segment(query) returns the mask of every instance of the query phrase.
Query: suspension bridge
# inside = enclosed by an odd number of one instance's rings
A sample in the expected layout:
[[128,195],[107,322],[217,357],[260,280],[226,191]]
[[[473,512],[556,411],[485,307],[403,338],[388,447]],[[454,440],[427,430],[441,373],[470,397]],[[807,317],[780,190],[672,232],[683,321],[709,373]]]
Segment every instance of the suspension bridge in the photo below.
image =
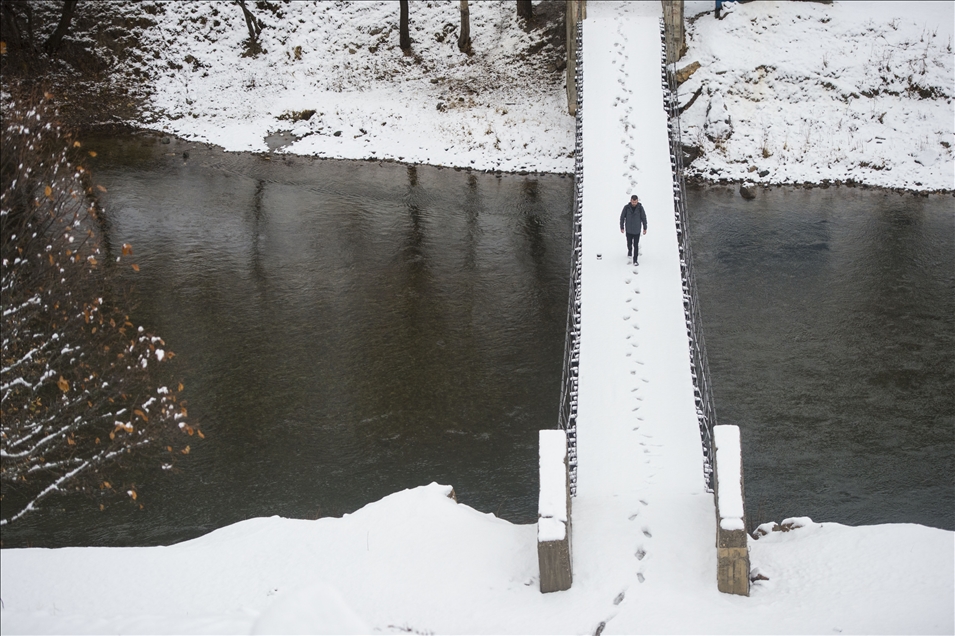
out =
[[[567,437],[567,510],[558,510],[542,496],[540,547],[541,591],[555,591],[575,585],[605,586],[623,597],[633,589],[645,600],[686,592],[687,586],[699,585],[739,594],[748,594],[748,558],[743,520],[738,431],[733,427],[715,427],[725,480],[721,483],[714,467],[714,412],[710,390],[686,221],[674,67],[667,65],[664,32],[658,3],[590,3],[577,34],[577,145],[574,255],[570,292],[560,427]],[[618,220],[632,193],[638,195],[648,214],[648,231],[640,240],[638,265],[632,265]],[[546,437],[560,431],[542,432],[542,494],[558,476],[546,467]],[[565,550],[558,552],[550,524],[566,516]]]

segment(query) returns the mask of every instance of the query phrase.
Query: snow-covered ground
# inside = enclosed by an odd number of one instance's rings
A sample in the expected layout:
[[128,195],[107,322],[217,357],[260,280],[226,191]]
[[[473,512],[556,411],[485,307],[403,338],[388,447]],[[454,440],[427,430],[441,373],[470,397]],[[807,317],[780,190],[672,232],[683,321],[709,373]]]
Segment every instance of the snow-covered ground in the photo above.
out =
[[[572,172],[574,120],[567,114],[563,72],[554,68],[560,57],[538,30],[526,32],[517,21],[514,3],[501,0],[470,3],[473,56],[457,51],[458,3],[448,0],[411,3],[412,56],[404,56],[398,47],[397,2],[276,3],[281,13],[255,10],[266,26],[261,32],[262,55],[240,58],[248,32],[238,6],[211,2],[155,3],[157,26],[138,33],[150,54],[116,71],[149,78],[145,126],[234,150],[267,151],[267,136],[284,131],[298,139],[282,152],[350,159],[369,158],[508,171]],[[703,92],[683,116],[684,141],[703,150],[688,172],[709,179],[753,180],[762,183],[846,181],[917,190],[955,189],[955,124],[952,2],[838,2],[831,4],[762,1],[728,6],[724,20],[713,19],[711,2],[686,2],[689,48],[678,67],[697,60],[703,66],[680,90],[684,105],[700,88]],[[719,120],[728,118],[733,128],[730,138],[718,137]],[[316,111],[307,119],[296,119],[301,112]]]
[[684,144],[701,148],[704,155],[692,164],[688,173],[710,179],[749,180],[760,183],[817,183],[828,180],[919,190],[952,190],[955,186],[955,105],[955,56],[953,52],[953,25],[955,21],[954,3],[837,2],[831,5],[806,2],[765,1],[730,5],[721,21],[709,13],[689,20],[687,52],[679,67],[696,60],[702,66],[681,88],[681,100],[684,105],[700,90],[700,95],[681,118]]
[[[404,56],[398,45],[398,2],[279,2],[280,14],[254,10],[266,25],[259,40],[266,52],[254,57],[240,57],[248,34],[242,14],[236,5],[212,2],[159,3],[158,27],[143,30],[140,36],[148,50],[158,50],[158,58],[145,56],[138,69],[152,79],[146,125],[191,139],[211,142],[231,151],[266,151],[268,135],[286,130],[297,138],[284,152],[348,159],[370,158],[505,171],[572,172],[574,120],[567,113],[562,71],[556,71],[557,51],[542,38],[542,31],[525,32],[518,23],[514,1],[471,2],[470,25],[473,55],[458,51],[459,2],[433,0],[409,5],[412,56]],[[295,119],[303,111],[315,111],[306,119]]]
[[672,574],[687,577],[687,593],[673,596],[642,595],[639,587],[608,592],[599,580],[576,580],[570,591],[542,595],[537,588],[536,526],[514,525],[448,499],[450,488],[434,484],[394,494],[340,519],[294,520],[275,517],[251,519],[174,546],[142,548],[87,548],[4,550],[0,566],[3,581],[0,629],[4,634],[39,633],[83,634],[262,633],[350,633],[591,634],[605,621],[605,633],[887,633],[953,633],[953,533],[906,524],[854,528],[835,524],[810,523],[789,532],[774,532],[750,544],[752,561],[768,579],[755,584],[749,598],[719,594],[714,581],[706,591],[697,588],[701,568],[715,571],[715,549],[711,550],[712,564],[697,564],[687,558],[684,571]]

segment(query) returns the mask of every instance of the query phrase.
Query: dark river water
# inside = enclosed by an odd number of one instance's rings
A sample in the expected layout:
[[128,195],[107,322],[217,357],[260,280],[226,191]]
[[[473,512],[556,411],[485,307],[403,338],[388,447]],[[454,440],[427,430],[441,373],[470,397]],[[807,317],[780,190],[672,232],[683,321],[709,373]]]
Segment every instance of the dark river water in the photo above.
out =
[[926,198],[877,190],[777,188],[761,190],[754,201],[744,201],[733,187],[705,187],[688,191],[690,230],[718,421],[741,427],[747,514],[755,522],[799,516],[854,525],[893,522],[912,522],[955,530],[955,198],[939,195]]
[[[458,501],[519,523],[535,522],[537,502],[537,431],[556,424],[566,313],[572,178],[552,175],[491,175],[431,167],[229,154],[199,145],[146,136],[87,142],[97,153],[94,178],[106,187],[114,244],[132,243],[141,271],[127,274],[135,284],[135,320],[166,339],[185,385],[190,415],[207,435],[172,475],[145,468],[134,472],[142,510],[118,501],[103,511],[84,498],[61,498],[3,531],[3,545],[144,545],[177,542],[242,519],[271,515],[304,518],[345,514],[395,491],[435,481],[455,486]],[[951,197],[920,198],[860,190],[768,190],[749,203],[724,187],[690,191],[691,229],[719,420],[742,426],[748,512],[755,522],[797,515],[852,524],[911,521],[952,529],[955,525],[953,450],[955,423],[955,233]]]

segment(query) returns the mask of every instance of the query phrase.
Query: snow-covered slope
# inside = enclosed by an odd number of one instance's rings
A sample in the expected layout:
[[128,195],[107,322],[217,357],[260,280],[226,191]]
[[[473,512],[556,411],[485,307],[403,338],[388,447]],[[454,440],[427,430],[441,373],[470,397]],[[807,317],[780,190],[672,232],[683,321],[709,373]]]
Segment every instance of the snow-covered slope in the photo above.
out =
[[519,25],[514,2],[494,1],[470,3],[470,25],[473,55],[458,51],[459,2],[434,0],[410,3],[412,55],[404,55],[398,45],[398,2],[307,2],[275,3],[277,13],[255,9],[256,16],[266,24],[260,35],[263,54],[241,58],[248,33],[241,11],[232,3],[200,2],[157,3],[157,28],[141,31],[145,48],[159,52],[157,58],[144,57],[139,72],[152,79],[147,89],[151,97],[145,125],[192,139],[211,142],[233,151],[267,151],[266,136],[287,130],[300,140],[283,149],[287,152],[337,158],[371,158],[509,171],[572,172],[574,119],[567,114],[563,74],[554,67],[559,58],[541,30],[527,32]]
[[[953,632],[953,533],[912,524],[852,528],[836,524],[811,524],[787,533],[776,532],[752,543],[752,562],[769,579],[755,584],[750,598],[729,596],[691,584],[684,595],[646,595],[633,586],[618,603],[599,584],[574,586],[570,591],[543,595],[537,590],[536,527],[514,525],[449,500],[450,488],[434,484],[394,494],[340,519],[292,520],[275,517],[248,520],[171,547],[35,549],[4,550],[0,565],[3,584],[0,629],[4,634],[45,633],[230,633],[468,633],[472,634],[591,633],[604,621],[606,633],[947,633]],[[698,566],[688,561],[684,570],[672,572],[696,580]],[[631,568],[621,562],[605,575],[613,580]]]
[[[142,125],[235,150],[267,151],[266,137],[283,130],[300,139],[282,151],[336,158],[370,158],[509,171],[572,172],[574,122],[567,112],[563,73],[554,68],[561,54],[540,31],[523,31],[513,2],[502,0],[471,2],[472,57],[457,50],[458,1],[430,0],[411,4],[412,56],[404,56],[398,47],[398,2],[277,2],[278,13],[255,10],[265,25],[260,38],[265,52],[255,57],[241,57],[248,31],[236,5],[211,2],[175,2],[122,5],[139,15],[150,4],[157,26],[138,33],[148,53],[116,73],[148,78],[145,90],[150,96]],[[724,20],[713,19],[711,2],[687,2],[689,50],[679,66],[698,60],[703,66],[680,90],[684,104],[700,88],[704,91],[683,117],[685,143],[703,149],[689,171],[706,179],[748,179],[768,183],[846,181],[919,190],[955,189],[952,26],[953,2],[838,2],[831,4],[767,1],[728,6]],[[723,102],[733,131],[729,139],[711,138]]]
[[692,163],[688,173],[709,179],[750,180],[763,183],[818,183],[827,180],[920,190],[950,190],[955,188],[955,105],[955,60],[952,35],[955,13],[952,2],[918,3],[838,2],[828,6],[820,3],[767,1],[730,5],[722,21],[709,12],[691,20],[688,29],[688,50],[680,66],[696,60],[702,66],[681,88],[681,101],[686,105],[697,92],[701,93],[681,118],[684,144],[701,149],[704,155]]

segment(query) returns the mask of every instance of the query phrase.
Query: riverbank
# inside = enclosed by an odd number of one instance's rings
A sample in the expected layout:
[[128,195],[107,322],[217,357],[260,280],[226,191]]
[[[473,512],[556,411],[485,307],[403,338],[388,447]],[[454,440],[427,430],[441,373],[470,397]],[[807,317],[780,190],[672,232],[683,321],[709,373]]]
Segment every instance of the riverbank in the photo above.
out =
[[154,26],[135,31],[143,50],[156,52],[117,70],[114,81],[140,85],[144,108],[135,124],[196,141],[214,143],[229,151],[277,152],[330,158],[388,160],[495,171],[569,173],[573,168],[574,120],[566,112],[563,78],[563,4],[538,4],[532,22],[518,19],[513,2],[473,3],[470,12],[472,55],[463,54],[457,47],[458,2],[415,2],[410,11],[411,53],[405,55],[398,46],[398,5],[393,3],[294,3],[280,5],[274,12],[260,11],[256,15],[265,25],[260,36],[261,54],[244,56],[248,34],[239,8],[213,3],[155,4]]
[[953,156],[955,63],[952,53],[953,3],[855,3],[757,2],[732,5],[720,21],[710,12],[690,17],[687,27],[688,51],[678,67],[695,61],[701,66],[681,87],[681,103],[687,108],[681,118],[685,152],[694,159],[688,166],[688,177],[703,181],[726,181],[765,184],[860,185],[922,192],[951,191],[955,185]]
[[[473,3],[470,13],[473,54],[468,56],[457,49],[457,2],[416,3],[411,11],[412,54],[404,55],[398,47],[397,7],[390,4],[291,3],[272,13],[260,11],[262,54],[243,57],[248,33],[238,7],[199,3],[149,5],[153,26],[132,29],[144,52],[115,67],[114,81],[140,87],[143,111],[126,123],[218,145],[229,151],[276,152],[334,158],[388,160],[498,171],[570,173],[573,169],[574,121],[567,112],[564,83],[561,3],[538,3],[532,24],[519,20],[511,2]],[[697,61],[703,66],[681,87],[684,143],[694,159],[686,171],[691,179],[771,184],[864,185],[924,192],[955,189],[953,110],[952,3],[801,3],[765,2],[730,5],[723,20],[715,21],[709,2],[687,2],[688,50],[678,67]]]
[[[458,51],[459,4],[446,0],[413,3],[410,15],[411,50],[405,55],[398,46],[398,7],[393,3],[265,3],[253,13],[262,26],[256,55],[250,50],[246,21],[236,4],[168,2],[80,4],[74,22],[76,33],[37,90],[54,92],[65,123],[81,129],[89,125],[151,130],[236,151],[269,152],[332,158],[381,160],[492,171],[569,174],[573,171],[574,119],[566,112],[563,2],[537,2],[531,22],[518,17],[513,2],[474,2],[470,9],[471,55]],[[955,64],[952,53],[954,3],[764,2],[727,5],[722,21],[714,18],[711,2],[686,1],[687,52],[676,66],[702,65],[680,88],[687,178],[701,182],[803,185],[860,185],[923,193],[955,191]],[[45,15],[38,37],[54,27],[55,15]],[[17,75],[5,66],[5,92]]]
[[[716,554],[708,564],[689,565],[666,586],[618,587],[633,565],[622,560],[612,571],[596,573],[577,563],[574,586],[565,592],[542,595],[537,586],[536,525],[514,525],[451,500],[452,488],[433,484],[390,495],[342,518],[307,519],[257,518],[237,523],[194,540],[167,547],[133,548],[85,548],[4,550],[0,568],[4,584],[2,627],[4,633],[357,633],[395,634],[724,633],[953,633],[952,532],[910,524],[854,527],[796,519],[750,543],[755,580],[749,598],[720,594],[716,588]],[[653,572],[653,552],[643,561]]]

